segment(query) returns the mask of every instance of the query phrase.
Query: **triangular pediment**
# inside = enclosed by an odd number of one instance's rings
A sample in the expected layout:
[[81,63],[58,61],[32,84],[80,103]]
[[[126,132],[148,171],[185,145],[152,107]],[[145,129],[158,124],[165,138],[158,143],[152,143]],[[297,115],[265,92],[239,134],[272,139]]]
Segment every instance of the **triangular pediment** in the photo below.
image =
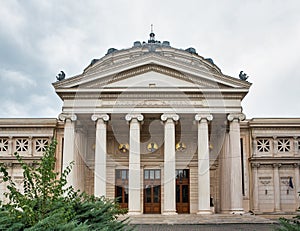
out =
[[81,91],[96,92],[103,89],[113,89],[116,91],[122,91],[129,88],[140,88],[141,92],[151,88],[151,91],[157,89],[161,92],[164,88],[183,89],[193,92],[193,89],[209,90],[223,90],[227,92],[234,91],[241,91],[245,95],[251,85],[249,82],[240,80],[223,74],[215,69],[210,69],[208,65],[200,62],[188,63],[181,60],[165,57],[154,53],[150,53],[137,58],[130,59],[125,62],[117,62],[110,65],[100,65],[101,63],[92,68],[89,68],[80,75],[66,79],[62,81],[53,84],[58,94],[68,93]]
[[194,78],[179,71],[173,69],[158,65],[153,64],[149,64],[121,72],[111,77],[99,79],[88,83],[81,86],[81,88],[91,89],[108,88],[145,88],[149,87],[166,88],[172,87],[181,88],[195,87],[212,88],[218,87],[215,82],[210,81],[199,78]]

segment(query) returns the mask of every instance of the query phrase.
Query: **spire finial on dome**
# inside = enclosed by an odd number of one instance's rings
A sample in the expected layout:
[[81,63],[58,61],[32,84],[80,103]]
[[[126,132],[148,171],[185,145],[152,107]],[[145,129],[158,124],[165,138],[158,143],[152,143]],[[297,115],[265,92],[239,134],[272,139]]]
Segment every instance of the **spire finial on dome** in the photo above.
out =
[[153,31],[153,24],[151,24],[151,29],[150,38],[148,42],[151,43],[155,43],[155,35]]

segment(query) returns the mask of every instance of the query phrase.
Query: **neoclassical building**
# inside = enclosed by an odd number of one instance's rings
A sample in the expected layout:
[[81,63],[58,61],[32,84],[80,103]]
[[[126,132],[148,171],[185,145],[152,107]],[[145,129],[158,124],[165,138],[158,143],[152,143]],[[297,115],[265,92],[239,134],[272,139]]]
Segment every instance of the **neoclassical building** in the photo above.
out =
[[[130,214],[144,214],[148,213],[169,214],[191,213],[196,214],[227,213],[242,213],[250,210],[256,213],[280,213],[295,212],[299,206],[300,176],[300,118],[260,118],[246,119],[240,104],[252,85],[248,81],[223,74],[210,58],[205,58],[197,54],[195,48],[179,49],[172,47],[168,41],[157,41],[152,32],[147,42],[135,42],[131,48],[119,50],[110,48],[105,56],[99,59],[93,59],[90,65],[80,75],[61,79],[53,84],[56,92],[63,102],[62,111],[58,118],[46,119],[0,119],[0,161],[7,165],[16,182],[22,191],[22,171],[12,153],[19,152],[27,163],[38,160],[53,137],[58,141],[56,153],[57,162],[56,169],[60,172],[73,161],[74,166],[67,183],[87,193],[110,198],[118,198],[120,205],[128,210]],[[0,177],[0,197],[7,187]]]

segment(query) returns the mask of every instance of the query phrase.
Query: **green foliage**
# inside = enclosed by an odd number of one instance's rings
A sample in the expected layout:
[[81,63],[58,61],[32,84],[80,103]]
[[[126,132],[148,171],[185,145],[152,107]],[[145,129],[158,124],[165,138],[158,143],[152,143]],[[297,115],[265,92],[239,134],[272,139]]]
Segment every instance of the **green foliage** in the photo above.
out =
[[280,225],[278,229],[277,227],[277,230],[282,231],[300,231],[300,217],[299,215],[297,216],[293,219],[289,220],[291,219],[281,218],[279,219]]
[[[298,215],[293,218],[293,219],[280,218],[279,220],[280,226],[275,230],[282,231],[300,231],[300,215]],[[300,211],[300,208],[297,210]],[[300,191],[299,194],[300,196]]]
[[55,151],[56,143],[54,140],[48,147],[40,161],[30,164],[25,163],[17,153],[14,154],[23,169],[23,194],[18,190],[11,176],[9,176],[6,166],[2,163],[0,165],[0,172],[3,176],[3,181],[8,183],[7,189],[10,191],[4,195],[10,200],[5,204],[0,204],[0,230],[25,230],[29,231],[44,230],[126,230],[130,230],[127,220],[121,221],[116,220],[117,216],[126,212],[125,210],[121,209],[115,201],[109,200],[103,197],[97,198],[76,191],[71,187],[66,187],[67,183],[67,176],[70,172],[72,168],[72,164],[65,169],[61,174],[55,171]]

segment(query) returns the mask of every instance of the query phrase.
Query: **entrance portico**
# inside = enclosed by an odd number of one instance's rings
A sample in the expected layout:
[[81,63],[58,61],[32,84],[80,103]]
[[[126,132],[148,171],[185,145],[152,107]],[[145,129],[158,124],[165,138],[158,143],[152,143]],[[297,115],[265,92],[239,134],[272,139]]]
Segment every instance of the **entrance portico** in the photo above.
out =
[[[112,190],[110,185],[115,184],[117,175],[116,170],[127,169],[128,174],[124,179],[128,184],[124,188],[127,199],[129,214],[135,215],[160,211],[162,214],[169,215],[188,212],[200,214],[211,214],[214,210],[211,206],[211,198],[216,192],[211,193],[210,180],[210,166],[217,160],[210,160],[210,145],[211,131],[210,127],[214,116],[206,113],[188,114],[165,114],[132,113],[115,115],[103,114],[91,114],[90,124],[86,126],[87,132],[94,139],[93,160],[89,163],[94,172],[94,195],[101,196],[115,197],[117,188]],[[242,212],[244,208],[236,206],[238,197],[242,201],[241,182],[234,178],[240,175],[241,167],[238,160],[238,153],[235,161],[224,163],[225,168],[221,174],[219,189],[226,195],[227,186],[223,183],[229,178],[225,177],[231,175],[231,183],[227,183],[228,186],[235,189],[228,198],[236,198],[229,201],[228,208],[221,204],[220,211],[227,212]],[[188,199],[187,209],[182,210],[177,207],[178,201],[177,190],[183,190],[176,185],[179,179],[176,173],[178,169],[185,169],[189,172],[187,180]],[[112,118],[123,118],[124,131],[128,132],[126,136],[120,133],[114,133]],[[151,193],[151,203],[159,203],[154,201],[155,192],[161,207],[157,210],[146,209],[148,197],[147,193]],[[160,118],[160,125],[156,129],[164,132],[159,136],[153,130],[149,140],[149,125]],[[181,129],[180,119],[189,120],[192,128],[190,132],[179,133]],[[239,134],[229,125],[228,135],[232,141],[240,142]],[[77,124],[73,121],[73,132],[75,137],[78,124],[84,124],[83,115],[73,114],[73,117],[77,117]],[[64,132],[68,151],[68,145],[78,146],[78,140],[68,140],[69,132]],[[150,175],[145,178],[145,171],[159,170],[159,177]],[[183,150],[175,148],[181,139],[185,140]],[[119,136],[126,137],[123,141],[125,145],[125,150],[119,150],[121,140]],[[71,175],[70,182],[76,182],[79,174],[77,170],[75,174]],[[185,155],[190,158],[184,165],[180,162]],[[91,145],[89,135],[84,139],[85,145]],[[74,156],[69,162],[75,162],[74,169],[79,167]],[[237,127],[239,122],[238,115],[229,113],[228,117],[236,116]],[[146,149],[149,144],[158,144],[153,146],[153,150]],[[196,146],[194,140],[183,139],[187,137],[196,137]],[[197,203],[197,210],[191,207],[191,203]],[[190,185],[192,184],[197,186],[195,191]],[[161,139],[161,145],[155,140]],[[66,122],[67,129],[71,126]],[[94,128],[88,127],[94,123]],[[91,156],[91,153],[86,153],[86,156]],[[233,155],[231,152],[225,155]],[[87,114],[84,118],[88,118]],[[80,189],[85,190],[85,187]]]

